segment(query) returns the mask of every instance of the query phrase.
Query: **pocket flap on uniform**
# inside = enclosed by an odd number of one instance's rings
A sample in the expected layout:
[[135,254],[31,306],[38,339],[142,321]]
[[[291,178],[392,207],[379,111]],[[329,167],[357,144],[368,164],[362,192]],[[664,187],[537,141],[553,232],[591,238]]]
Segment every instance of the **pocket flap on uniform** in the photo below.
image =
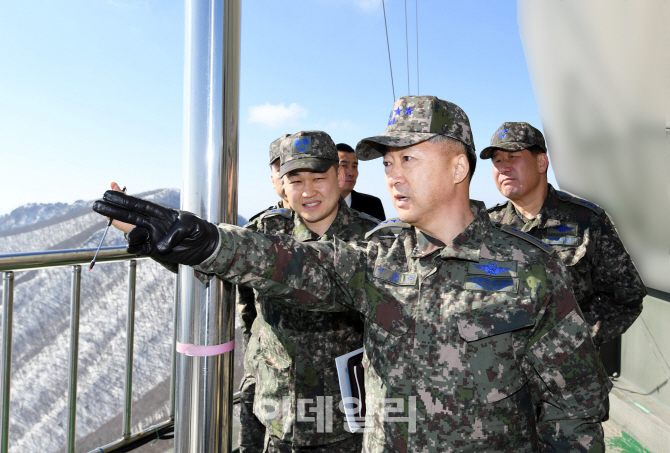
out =
[[534,324],[534,317],[530,303],[524,307],[510,306],[509,302],[503,302],[485,306],[485,307],[459,314],[457,323],[460,335],[467,342],[479,340],[487,337],[517,330],[530,326]]

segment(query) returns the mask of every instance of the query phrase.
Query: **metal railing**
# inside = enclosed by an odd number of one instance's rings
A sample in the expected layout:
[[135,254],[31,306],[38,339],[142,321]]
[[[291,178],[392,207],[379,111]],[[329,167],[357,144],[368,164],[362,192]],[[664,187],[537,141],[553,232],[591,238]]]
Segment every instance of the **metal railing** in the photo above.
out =
[[[14,272],[43,268],[71,266],[72,270],[70,302],[70,340],[68,386],[67,452],[75,452],[75,437],[80,305],[81,287],[81,264],[87,264],[92,259],[96,249],[84,249],[38,252],[0,255],[0,268],[3,278],[2,354],[0,388],[0,453],[8,452],[11,370],[13,305],[14,293]],[[121,438],[111,443],[93,450],[95,452],[112,452],[134,444],[142,445],[144,440],[151,439],[173,427],[175,419],[176,316],[179,293],[178,283],[179,279],[175,277],[175,291],[173,317],[172,358],[172,366],[170,392],[170,410],[168,419],[135,433],[131,433],[132,387],[136,272],[137,259],[143,259],[125,252],[125,247],[105,247],[100,250],[96,262],[128,261],[127,320],[126,332],[127,336],[126,350],[123,422]],[[239,400],[239,395],[235,394],[233,404]]]

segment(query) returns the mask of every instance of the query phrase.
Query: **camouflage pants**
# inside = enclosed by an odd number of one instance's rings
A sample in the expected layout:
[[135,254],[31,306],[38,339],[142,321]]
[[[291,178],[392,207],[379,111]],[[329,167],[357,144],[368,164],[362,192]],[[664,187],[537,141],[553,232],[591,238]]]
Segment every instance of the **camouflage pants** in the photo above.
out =
[[289,442],[284,442],[272,435],[267,431],[265,439],[265,444],[264,453],[360,453],[362,449],[363,434],[357,434],[350,438],[338,442],[312,447],[298,447]]
[[253,407],[256,381],[253,376],[246,374],[240,386],[240,430],[239,437],[240,440],[239,453],[262,453],[264,444],[266,428],[253,413]]

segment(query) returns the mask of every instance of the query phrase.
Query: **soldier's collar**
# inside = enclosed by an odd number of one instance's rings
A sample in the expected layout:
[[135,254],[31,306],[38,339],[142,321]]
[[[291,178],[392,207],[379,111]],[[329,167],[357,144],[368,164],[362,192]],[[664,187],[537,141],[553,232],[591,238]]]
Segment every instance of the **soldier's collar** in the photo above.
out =
[[517,221],[509,221],[509,224],[523,231],[528,231],[534,228],[549,228],[560,225],[560,221],[553,218],[552,213],[558,208],[558,197],[555,190],[549,183],[547,196],[539,212],[533,217],[529,219],[519,212],[515,205],[509,199],[508,201],[505,214],[503,219],[516,219]]
[[559,202],[558,194],[551,184],[548,184],[548,189],[547,196],[537,217],[539,221],[537,226],[540,228],[552,228],[560,225],[561,221],[552,217],[555,217],[551,214],[556,212],[558,208]]
[[445,246],[443,242],[419,230],[416,230],[417,234],[417,245],[412,255],[414,257],[419,257],[426,256]]
[[479,209],[475,210],[471,203],[471,209],[473,209],[473,213],[477,212],[475,218],[451,243],[446,245],[440,252],[441,259],[458,259],[479,262],[481,247],[491,225],[491,221],[484,205],[484,210]]
[[481,245],[490,225],[490,220],[484,203],[471,199],[470,206],[475,218],[450,244],[445,244],[441,241],[417,230],[417,245],[412,255],[414,257],[419,257],[426,256],[440,249],[439,255],[443,259],[449,259],[453,258],[471,261],[479,261]]

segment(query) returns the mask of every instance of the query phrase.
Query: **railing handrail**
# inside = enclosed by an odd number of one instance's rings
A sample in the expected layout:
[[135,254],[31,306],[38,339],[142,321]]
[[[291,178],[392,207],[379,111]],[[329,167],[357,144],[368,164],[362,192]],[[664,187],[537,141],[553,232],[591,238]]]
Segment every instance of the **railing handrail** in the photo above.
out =
[[[75,278],[81,271],[78,265],[89,263],[95,254],[97,248],[87,248],[4,254],[0,254],[0,270],[5,280],[3,300],[4,309],[10,311],[3,316],[3,328],[8,329],[7,338],[3,338],[2,347],[8,349],[1,355],[8,360],[11,356],[11,318],[13,291],[13,272],[73,265],[73,287],[72,306],[77,308],[73,313],[78,313],[78,306],[80,278]],[[139,442],[143,444],[143,439],[154,436],[159,432],[174,425],[174,382],[175,340],[173,332],[173,368],[170,401],[171,408],[169,418],[152,426],[135,433],[129,432],[130,405],[127,394],[130,387],[126,381],[126,405],[124,409],[124,429],[120,438],[93,451],[112,452]],[[133,261],[146,258],[127,253],[124,246],[115,246],[111,247],[102,247],[95,262]],[[2,398],[7,414],[0,414],[1,424],[8,424],[4,428],[0,426],[1,435],[0,451],[7,451],[9,403],[9,378],[10,368],[0,370],[0,375],[5,375],[7,382],[0,383],[0,392],[7,392],[7,396]],[[74,425],[76,417],[76,393],[73,401],[69,401],[68,414],[68,451],[74,451]],[[77,353],[71,350],[70,375],[70,383],[71,391],[76,391]],[[78,345],[78,316],[71,313],[71,317],[76,319],[69,329]],[[133,327],[128,324],[127,328],[129,335],[127,349],[132,350]],[[129,279],[129,292],[134,292],[134,273]],[[132,368],[132,353],[130,353],[130,362],[126,364],[127,374]],[[233,394],[233,404],[239,403],[239,391]],[[177,292],[175,287],[175,314]],[[129,307],[133,307],[134,303],[129,302]],[[132,379],[131,374],[126,377]]]
[[[78,349],[79,313],[81,274],[81,264],[88,264],[96,253],[96,248],[60,250],[6,254],[0,255],[0,272],[2,272],[4,285],[2,331],[3,364],[0,396],[3,412],[0,416],[0,452],[8,452],[9,422],[9,413],[10,365],[12,344],[11,331],[13,304],[13,271],[24,271],[51,267],[72,266],[71,324],[70,329],[71,340],[70,349],[69,385],[67,451],[74,453],[75,438]],[[174,425],[174,412],[170,413],[169,418],[155,426],[143,430],[138,433],[130,433],[130,426],[133,348],[134,336],[135,263],[140,257],[127,253],[124,246],[102,247],[95,261],[100,262],[129,261],[127,342],[126,349],[126,375],[124,415],[124,425],[121,438],[104,447],[104,451],[111,452],[158,433],[159,429],[169,428]],[[172,361],[175,360],[174,335],[172,341],[173,346]],[[174,408],[174,395],[170,395],[170,406]],[[171,381],[175,378],[172,372]]]
[[[15,253],[9,254],[0,254],[0,272],[9,271],[20,271],[40,268],[55,267],[82,264],[87,264],[92,260],[97,248],[87,248],[83,249],[73,249]],[[138,257],[125,251],[125,246],[115,246],[111,247],[102,247],[95,262],[102,262],[123,261],[131,259],[144,259],[147,257]]]

